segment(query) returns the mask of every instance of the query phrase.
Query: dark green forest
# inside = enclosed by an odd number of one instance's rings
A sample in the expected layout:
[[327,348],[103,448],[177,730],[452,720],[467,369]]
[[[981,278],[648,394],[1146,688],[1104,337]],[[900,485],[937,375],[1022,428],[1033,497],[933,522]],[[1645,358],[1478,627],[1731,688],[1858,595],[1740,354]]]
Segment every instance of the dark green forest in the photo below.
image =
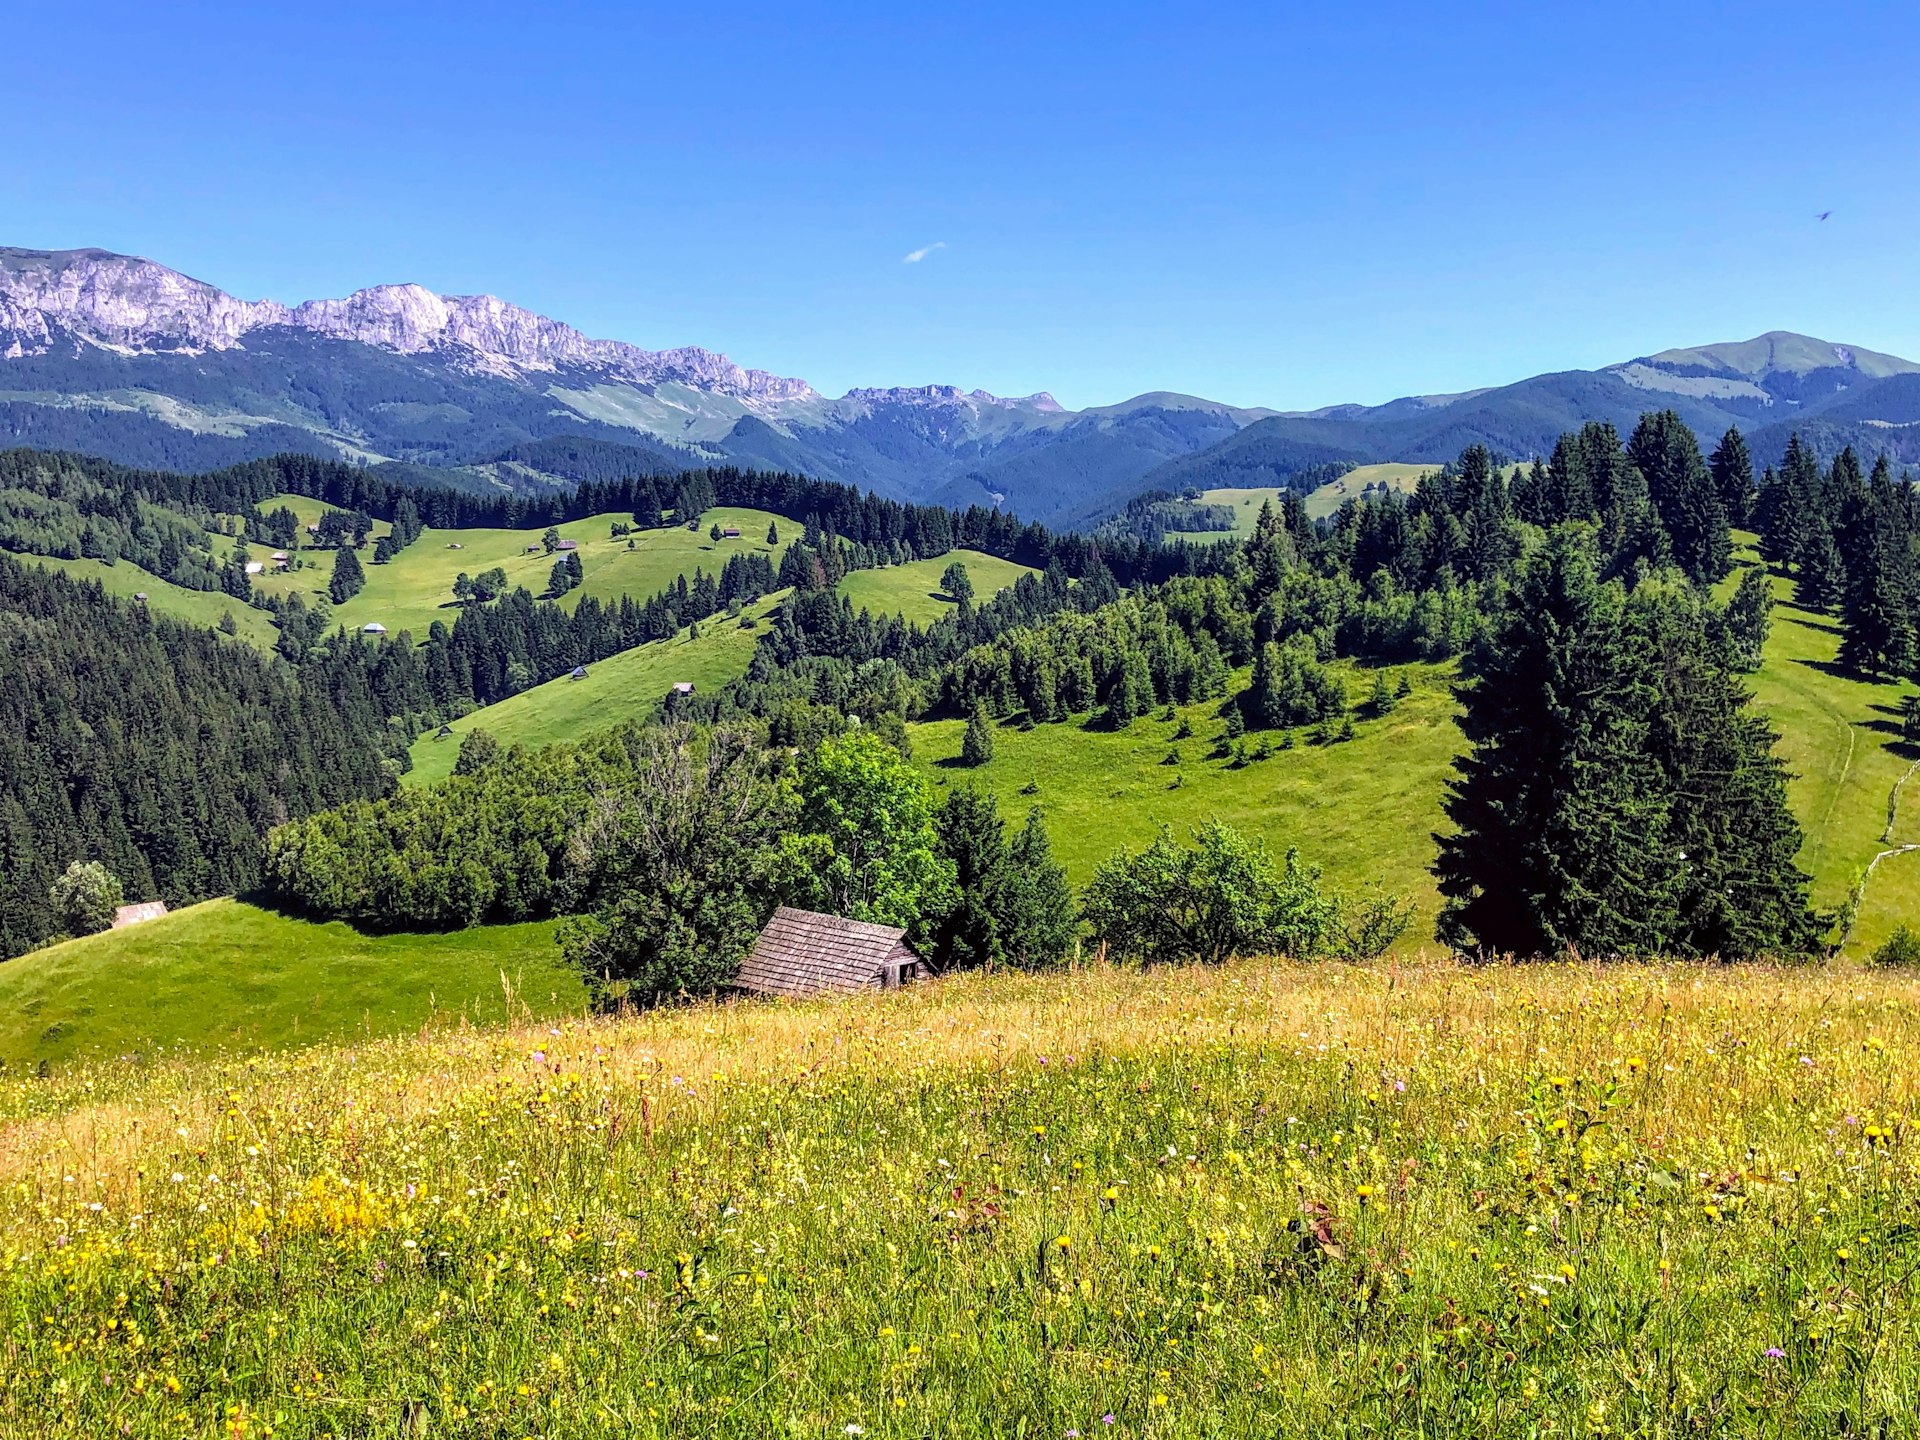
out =
[[0,713],[0,950],[14,955],[55,933],[49,887],[71,860],[99,860],[120,878],[129,899],[162,898],[175,903],[251,888],[260,879],[261,839],[270,827],[351,798],[387,790],[404,762],[406,734],[388,724],[361,664],[320,656],[297,672],[205,630],[151,615],[98,589],[0,556],[0,626],[6,663]]

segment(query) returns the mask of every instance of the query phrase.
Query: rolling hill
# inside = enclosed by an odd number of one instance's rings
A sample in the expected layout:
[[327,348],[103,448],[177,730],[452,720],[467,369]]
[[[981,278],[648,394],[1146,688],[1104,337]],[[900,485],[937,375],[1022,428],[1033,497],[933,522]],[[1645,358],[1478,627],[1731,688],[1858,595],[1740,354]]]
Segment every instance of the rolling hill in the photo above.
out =
[[[1280,849],[1296,845],[1336,889],[1359,894],[1378,884],[1414,899],[1417,918],[1401,949],[1428,948],[1438,901],[1428,872],[1450,763],[1460,746],[1447,666],[1405,665],[1412,690],[1387,717],[1360,717],[1353,740],[1323,746],[1271,736],[1269,754],[1238,767],[1215,749],[1225,727],[1217,701],[1154,714],[1117,733],[1080,723],[998,727],[993,760],[975,771],[957,766],[962,724],[946,719],[909,726],[915,761],[938,788],[978,783],[1012,820],[1039,805],[1059,858],[1078,885],[1116,848],[1143,846],[1163,823],[1179,832],[1215,815]],[[0,1059],[35,1061],[172,1044],[282,1047],[324,1037],[407,1029],[439,1017],[499,1018],[501,970],[535,1010],[564,1011],[580,1004],[577,981],[556,969],[547,925],[482,928],[449,936],[365,937],[339,924],[319,926],[231,901],[214,901],[146,926],[53,947],[0,966]],[[1750,682],[1792,772],[1788,798],[1806,833],[1799,863],[1812,875],[1815,904],[1829,911],[1858,907],[1844,953],[1858,961],[1920,909],[1920,795],[1909,783],[1920,752],[1898,739],[1897,700],[1914,687],[1866,684],[1838,670],[1833,622],[1792,605],[1787,581],[1776,579],[1777,604],[1764,664]],[[650,709],[672,677],[743,669],[754,633],[717,619],[697,639],[684,635],[593,665],[588,681],[555,681],[456,723],[456,734],[481,720],[502,739],[536,745],[602,728]],[[427,738],[415,745],[416,783],[447,773],[458,744]],[[1352,698],[1364,696],[1370,671],[1340,661]]]
[[[745,674],[765,622],[785,596],[784,590],[745,608],[738,619],[721,615],[672,637],[636,647],[592,665],[584,679],[559,678],[473,712],[447,726],[450,733],[424,735],[413,743],[407,784],[431,783],[451,773],[461,737],[479,727],[506,744],[542,746],[651,716],[675,683],[690,682],[703,694]],[[837,586],[858,609],[897,614],[924,626],[956,603],[936,589],[946,566],[956,562],[966,565],[978,598],[984,600],[1028,571],[1026,567],[974,551],[960,550],[935,559],[851,572]]]
[[413,769],[403,778],[410,784],[431,784],[451,774],[463,735],[482,728],[505,744],[539,747],[651,716],[676,683],[689,682],[705,693],[745,674],[765,620],[784,598],[784,591],[745,608],[738,620],[722,614],[669,638],[632,648],[587,667],[587,675],[579,681],[564,675],[449,723],[446,735],[435,731],[417,739],[409,751]]
[[[720,507],[703,514],[695,530],[672,526],[613,539],[612,524],[630,522],[630,514],[597,515],[555,526],[562,539],[576,543],[585,580],[555,602],[568,610],[590,595],[604,602],[626,595],[643,600],[699,569],[716,576],[732,554],[766,553],[776,564],[799,529],[793,522],[757,509]],[[394,634],[406,629],[421,639],[435,619],[451,625],[460,608],[451,591],[458,573],[476,574],[497,567],[506,571],[509,583],[537,595],[545,593],[556,556],[543,550],[541,529],[429,529],[385,564],[365,563],[366,588],[333,611],[336,619],[350,628],[377,621]],[[332,550],[297,551],[306,568],[256,577],[256,585],[267,592],[324,594],[331,574]],[[713,525],[741,530],[740,537],[713,541],[708,534]],[[766,544],[770,525],[784,529],[780,544]],[[268,547],[253,546],[256,557],[265,560]],[[309,513],[325,507],[306,502]]]

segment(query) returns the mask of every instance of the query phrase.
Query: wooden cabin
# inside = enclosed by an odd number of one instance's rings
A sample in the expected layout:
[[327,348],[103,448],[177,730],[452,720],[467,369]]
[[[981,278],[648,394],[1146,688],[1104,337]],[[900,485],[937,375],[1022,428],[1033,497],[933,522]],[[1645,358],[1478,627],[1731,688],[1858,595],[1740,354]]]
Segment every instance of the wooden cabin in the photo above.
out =
[[903,929],[782,906],[762,932],[734,982],[736,989],[754,994],[800,996],[893,989],[921,978],[926,972],[923,960],[905,943]]

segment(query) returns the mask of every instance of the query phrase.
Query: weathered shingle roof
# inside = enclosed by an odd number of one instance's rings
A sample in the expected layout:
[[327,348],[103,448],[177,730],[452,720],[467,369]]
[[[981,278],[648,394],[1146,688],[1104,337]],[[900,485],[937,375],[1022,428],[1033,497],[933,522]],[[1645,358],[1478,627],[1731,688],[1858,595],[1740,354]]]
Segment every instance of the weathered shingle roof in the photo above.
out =
[[756,992],[789,995],[851,991],[880,987],[883,966],[915,959],[911,950],[904,942],[902,929],[782,906],[768,923],[735,981],[740,988]]

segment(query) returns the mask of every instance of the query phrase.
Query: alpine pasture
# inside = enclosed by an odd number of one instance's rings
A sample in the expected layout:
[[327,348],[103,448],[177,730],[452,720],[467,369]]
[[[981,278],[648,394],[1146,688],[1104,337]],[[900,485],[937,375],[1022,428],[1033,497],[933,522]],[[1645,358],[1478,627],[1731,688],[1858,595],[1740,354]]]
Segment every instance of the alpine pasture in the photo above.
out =
[[0,1078],[1,1432],[37,1436],[926,1436],[1905,1434],[1920,1424],[1912,1291],[1919,982],[1908,976],[1690,967],[1361,968],[1244,962],[1178,971],[971,975],[854,1002],[706,1005],[614,1018],[447,1032],[267,1057],[101,1064],[46,1079]]

